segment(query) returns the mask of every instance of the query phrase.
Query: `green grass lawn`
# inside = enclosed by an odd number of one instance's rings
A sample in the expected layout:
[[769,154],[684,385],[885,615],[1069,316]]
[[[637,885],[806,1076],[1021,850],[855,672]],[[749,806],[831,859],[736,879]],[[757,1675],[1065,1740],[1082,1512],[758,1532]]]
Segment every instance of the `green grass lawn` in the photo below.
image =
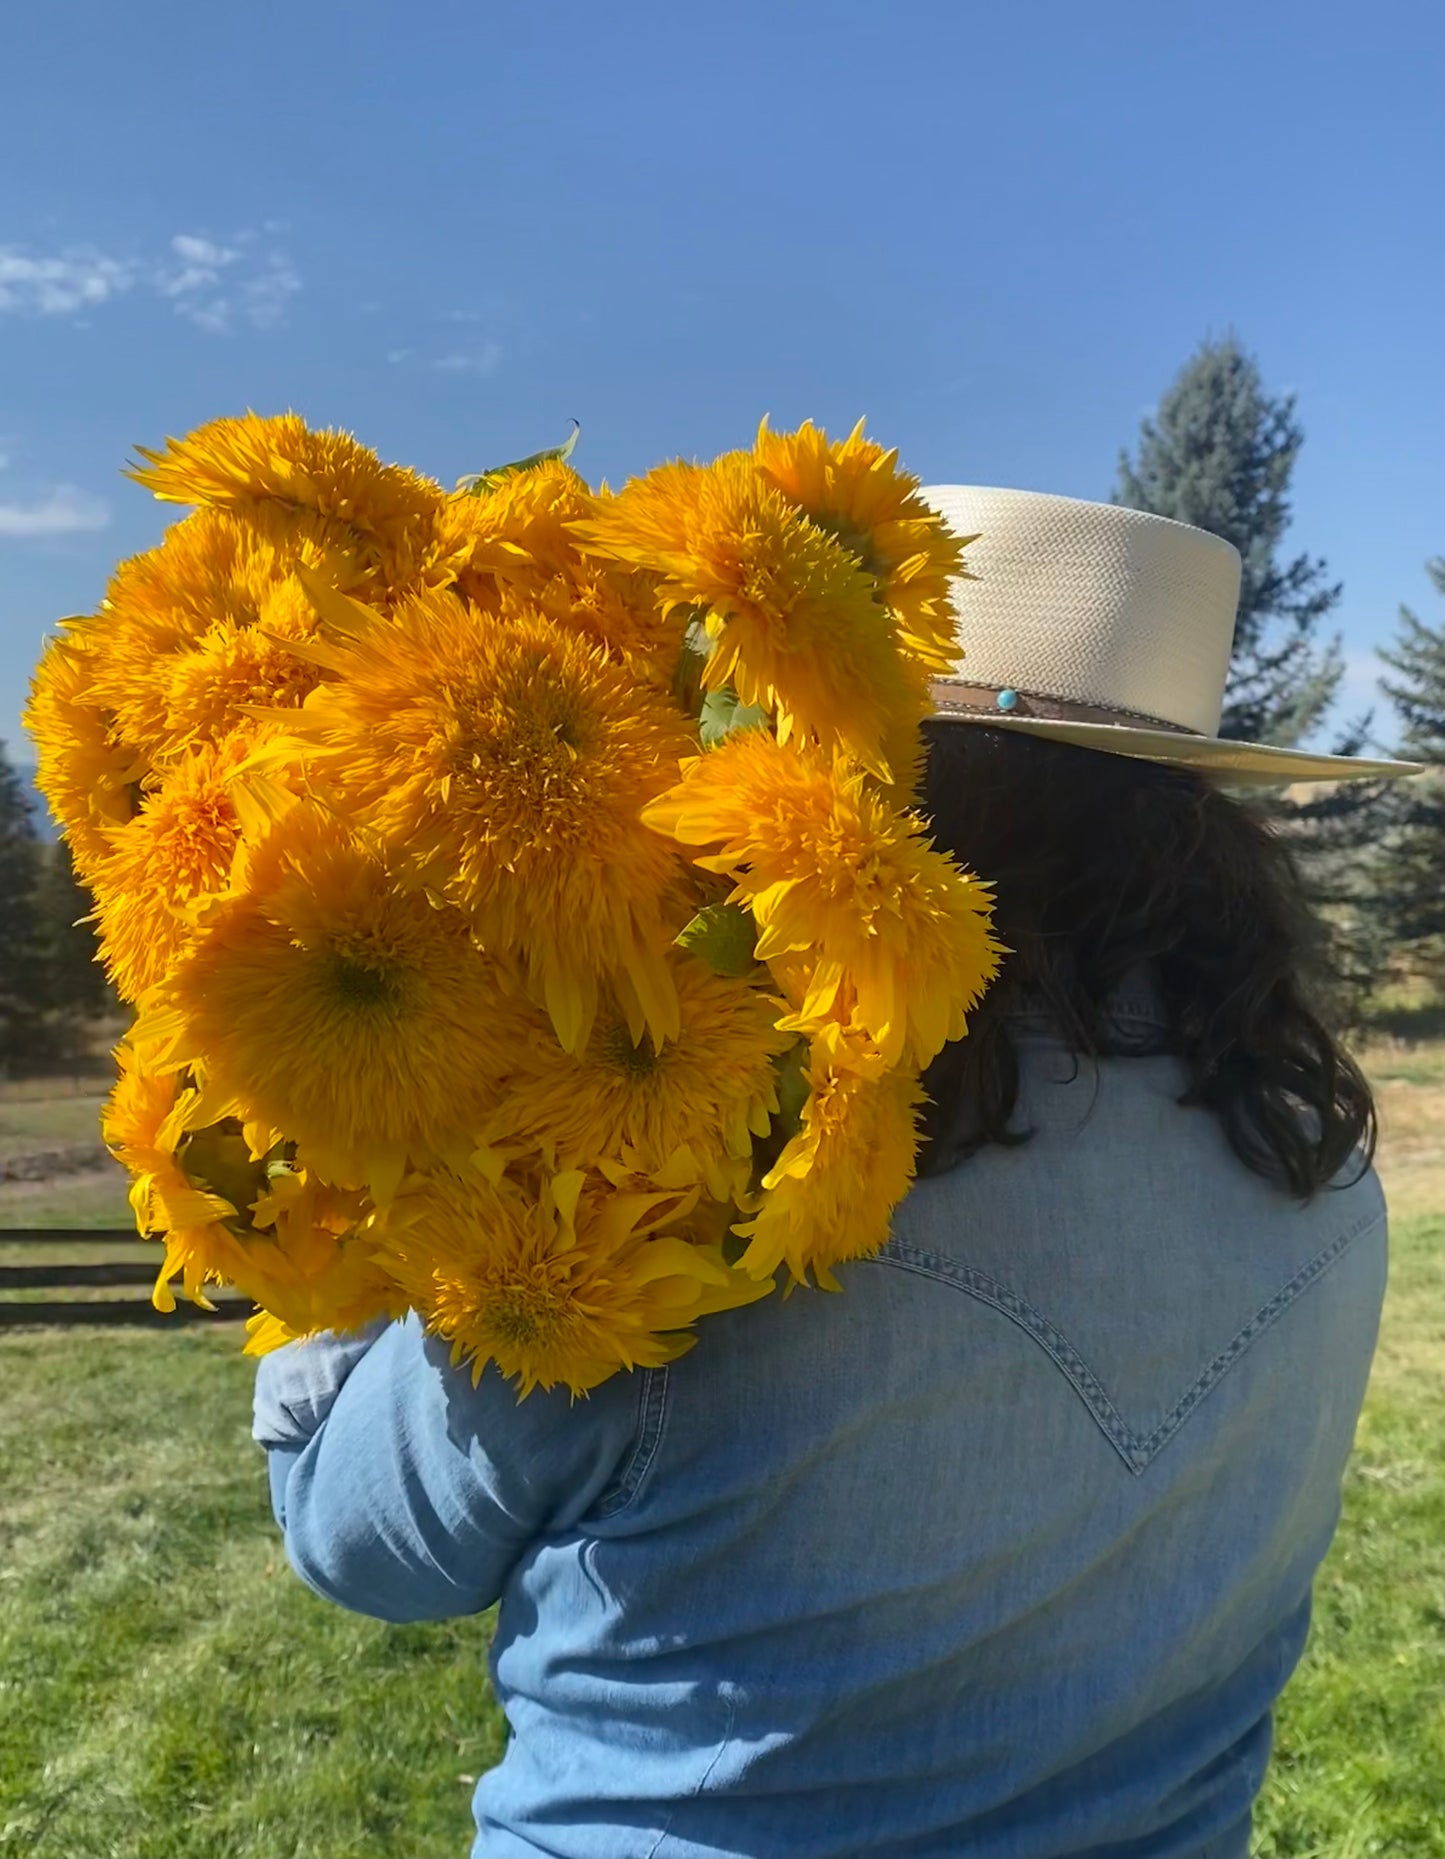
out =
[[118,1165],[109,1164],[102,1169],[44,1183],[0,1183],[0,1245],[6,1229],[61,1227],[134,1230],[134,1217],[127,1200],[127,1179]]
[[366,1621],[315,1600],[286,1569],[265,1498],[262,1456],[248,1439],[252,1367],[229,1335],[12,1333],[0,1337],[0,1395],[6,1420],[0,1452],[0,1570],[0,1854],[66,1859],[105,1854],[137,1859],[254,1855],[258,1859],[458,1855],[470,1845],[470,1781],[500,1753],[501,1728],[485,1679],[486,1622],[400,1629]]
[[1392,1230],[1392,1285],[1380,1357],[1347,1478],[1341,1529],[1316,1587],[1314,1628],[1305,1659],[1281,1702],[1274,1759],[1257,1820],[1256,1852],[1270,1859],[1436,1859],[1445,1854],[1445,1373],[1445,1214],[1404,1219]]
[[100,1114],[105,1097],[91,1092],[41,1098],[0,1098],[0,1155],[81,1142],[101,1143]]
[[[503,1727],[486,1683],[487,1621],[395,1629],[317,1602],[286,1570],[265,1498],[261,1455],[248,1441],[251,1368],[233,1328],[218,1333],[0,1332],[0,1859],[429,1859],[467,1851],[471,1781],[500,1753]],[[1445,1168],[1420,1161],[1418,1136],[1445,1128],[1445,1049],[1396,1071],[1385,1121],[1401,1133],[1396,1166],[1387,1147],[1385,1177],[1399,1208],[1385,1334],[1346,1490],[1343,1526],[1319,1583],[1312,1645],[1281,1706],[1276,1759],[1259,1812],[1256,1851],[1268,1859],[1439,1859],[1445,1849],[1445,1218]],[[122,1184],[107,1177],[0,1203],[3,1224],[125,1225]]]

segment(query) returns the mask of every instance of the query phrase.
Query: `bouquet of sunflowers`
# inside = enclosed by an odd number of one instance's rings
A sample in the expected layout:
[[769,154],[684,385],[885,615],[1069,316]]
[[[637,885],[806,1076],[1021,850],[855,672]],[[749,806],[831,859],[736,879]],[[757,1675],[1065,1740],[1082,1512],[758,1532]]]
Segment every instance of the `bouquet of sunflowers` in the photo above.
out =
[[588,1389],[620,1369],[676,1357],[698,1317],[765,1296],[779,1271],[835,1289],[834,1265],[878,1248],[914,1170],[920,1069],[953,1037],[998,965],[986,889],[932,846],[913,803],[931,678],[957,656],[950,592],[963,552],[889,454],[856,431],[840,444],[808,425],[704,465],[670,463],[612,493],[590,491],[559,450],[465,482],[453,492],[293,415],[218,420],[152,454],[131,474],[161,499],[193,508],[154,549],[119,565],[97,614],[65,620],[42,657],[28,712],[45,791],[95,903],[102,958],[134,1015],[103,1133],[130,1175],[137,1227],[165,1247],[154,1302],[230,1283],[259,1307],[248,1348],[414,1310],[479,1375],[489,1361],[518,1384]]

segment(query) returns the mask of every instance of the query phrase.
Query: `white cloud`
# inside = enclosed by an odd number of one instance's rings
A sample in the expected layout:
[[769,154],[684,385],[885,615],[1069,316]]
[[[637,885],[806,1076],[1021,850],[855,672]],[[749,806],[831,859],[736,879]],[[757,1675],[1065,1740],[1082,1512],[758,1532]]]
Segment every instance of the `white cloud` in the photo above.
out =
[[170,241],[166,256],[152,259],[121,258],[75,247],[53,255],[34,254],[19,246],[0,246],[0,314],[73,317],[135,289],[148,290],[171,304],[175,313],[210,333],[225,333],[242,323],[261,330],[281,323],[291,298],[302,288],[301,275],[285,252],[275,246],[263,246],[255,230],[242,230],[225,243],[199,233],[177,233]]
[[181,262],[176,270],[168,271],[163,268],[157,273],[157,286],[164,296],[175,298],[213,288],[220,282],[221,272],[241,259],[241,251],[236,247],[222,247],[207,239],[189,235],[178,235],[171,240],[172,255]]
[[387,351],[385,359],[389,365],[400,365],[413,358],[415,351],[409,347],[401,347]]
[[10,312],[45,316],[68,315],[96,307],[130,289],[137,278],[134,264],[86,249],[74,248],[52,256],[33,256],[18,246],[0,246],[0,313]]
[[176,304],[176,313],[183,316],[197,327],[209,333],[218,334],[228,334],[233,326],[233,306],[222,297],[209,300],[185,302]]
[[210,333],[227,333],[239,320],[259,329],[274,327],[283,320],[287,304],[302,287],[300,274],[287,256],[277,249],[256,253],[256,234],[245,230],[226,246],[202,235],[180,234],[171,239],[171,251],[175,262],[156,271],[156,288],[173,303],[176,312]]
[[240,253],[234,248],[222,248],[207,238],[183,234],[174,236],[171,242],[172,252],[188,264],[202,269],[212,276],[216,270],[235,261]]
[[0,538],[48,537],[102,530],[110,524],[110,510],[104,502],[71,485],[57,485],[42,497],[29,503],[13,502],[0,503]]
[[264,266],[258,275],[246,281],[241,290],[241,304],[243,315],[257,328],[274,327],[283,320],[286,307],[292,297],[302,290],[302,280],[299,272],[282,254],[274,252],[267,256]]
[[486,376],[495,372],[503,357],[504,351],[502,345],[494,340],[487,340],[479,350],[453,352],[438,358],[433,365],[440,371]]

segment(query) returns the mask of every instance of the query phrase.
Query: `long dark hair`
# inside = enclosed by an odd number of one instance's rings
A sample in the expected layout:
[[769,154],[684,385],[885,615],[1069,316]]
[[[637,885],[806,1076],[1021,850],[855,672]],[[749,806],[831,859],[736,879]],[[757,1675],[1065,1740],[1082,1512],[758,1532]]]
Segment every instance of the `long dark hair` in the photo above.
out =
[[1008,1020],[1025,1000],[1046,1011],[1073,1052],[1085,1061],[1139,1049],[1108,1018],[1108,1002],[1127,975],[1150,972],[1168,1024],[1154,1049],[1177,1054],[1187,1082],[1181,1101],[1216,1115],[1242,1164],[1304,1199],[1334,1179],[1354,1155],[1367,1167],[1375,1145],[1375,1111],[1368,1084],[1329,1026],[1324,939],[1285,844],[1248,810],[1194,773],[978,725],[930,724],[922,807],[932,820],[935,841],[996,887],[998,933],[1011,952],[964,1039],[944,1049],[924,1077],[929,1099],[920,1172],[939,1174],[988,1144],[1028,1140],[1015,1125],[1020,1071]]

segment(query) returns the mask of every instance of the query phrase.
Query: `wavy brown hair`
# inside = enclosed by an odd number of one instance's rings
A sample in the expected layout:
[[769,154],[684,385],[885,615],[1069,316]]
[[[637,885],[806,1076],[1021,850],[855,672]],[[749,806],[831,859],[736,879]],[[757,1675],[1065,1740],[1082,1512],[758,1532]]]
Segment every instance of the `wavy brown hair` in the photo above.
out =
[[920,1173],[944,1173],[987,1144],[1026,1142],[1029,1132],[1015,1127],[1020,1073],[1008,1016],[1023,1000],[1045,1009],[1080,1061],[1141,1052],[1137,1029],[1111,1026],[1107,1004],[1127,975],[1147,969],[1158,988],[1168,1026],[1147,1050],[1178,1055],[1187,1083],[1179,1102],[1216,1115],[1242,1164],[1303,1199],[1335,1180],[1353,1156],[1363,1171],[1374,1153],[1375,1111],[1369,1087],[1329,1023],[1326,942],[1284,843],[1247,809],[1193,773],[983,726],[935,723],[928,726],[928,757],[922,802],[938,843],[996,887],[996,929],[1010,950],[998,981],[972,1017],[968,1037],[945,1048],[924,1076],[929,1098]]

